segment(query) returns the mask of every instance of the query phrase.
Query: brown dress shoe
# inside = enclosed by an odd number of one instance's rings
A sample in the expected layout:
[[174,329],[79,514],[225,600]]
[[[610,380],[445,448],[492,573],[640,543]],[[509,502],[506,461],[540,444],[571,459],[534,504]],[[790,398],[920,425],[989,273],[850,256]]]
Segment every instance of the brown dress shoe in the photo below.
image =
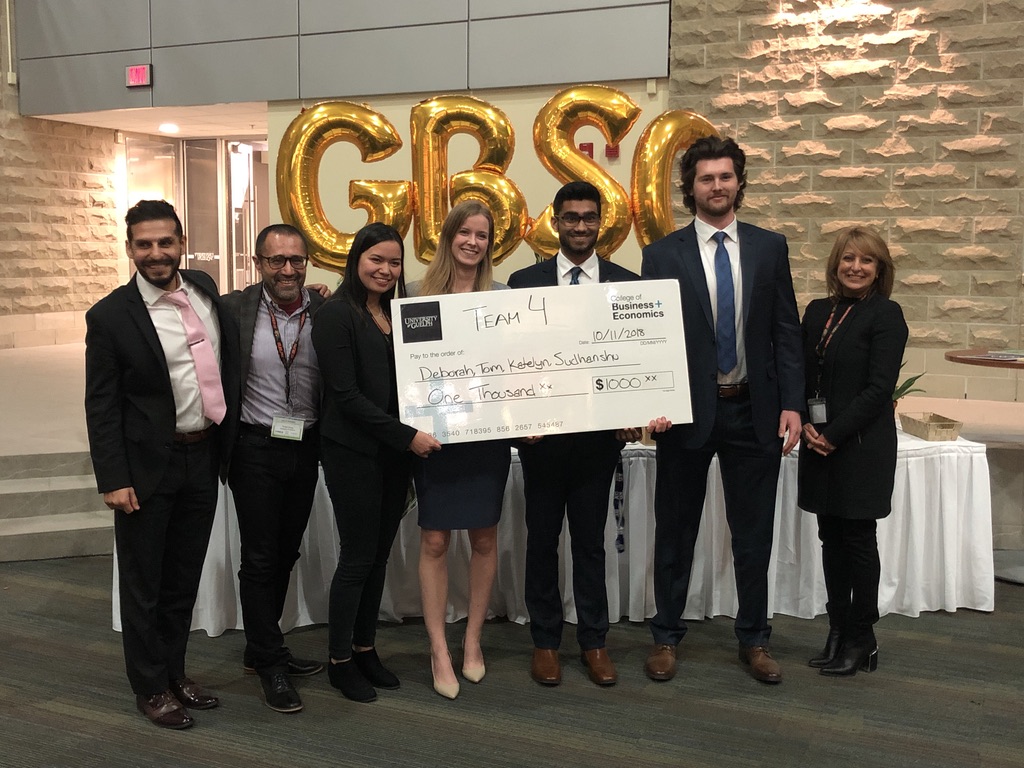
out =
[[540,684],[553,686],[561,683],[561,668],[557,649],[550,649],[534,648],[531,666],[531,678]]
[[666,681],[672,679],[676,673],[676,647],[669,644],[657,644],[651,650],[645,664],[645,673],[652,681]]
[[169,689],[150,696],[136,695],[136,704],[139,711],[158,727],[179,730],[191,727],[195,722]]
[[219,704],[219,699],[206,691],[199,685],[186,676],[170,683],[170,691],[181,704],[188,708],[202,710],[216,708]]
[[776,684],[782,682],[782,673],[779,665],[771,656],[768,648],[763,646],[745,647],[740,646],[739,651],[739,659],[750,667],[750,673],[756,679],[762,682]]
[[614,685],[617,681],[617,674],[616,669],[604,647],[581,652],[581,662],[587,667],[590,680],[597,685],[602,686]]

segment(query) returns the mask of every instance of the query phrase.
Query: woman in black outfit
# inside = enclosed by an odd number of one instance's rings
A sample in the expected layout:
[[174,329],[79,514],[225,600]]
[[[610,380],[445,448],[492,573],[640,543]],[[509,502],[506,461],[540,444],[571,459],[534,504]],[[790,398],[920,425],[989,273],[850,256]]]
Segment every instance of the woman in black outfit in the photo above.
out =
[[383,666],[374,648],[376,625],[384,584],[387,561],[405,506],[413,453],[424,457],[441,445],[431,436],[399,422],[390,305],[392,297],[405,295],[402,274],[404,251],[401,237],[393,228],[375,222],[358,231],[349,254],[343,284],[317,313],[312,338],[323,380],[323,399],[320,423],[323,469],[333,505],[340,542],[339,562],[331,586],[329,602],[329,681],[352,701],[369,702],[376,698],[375,688],[398,689],[400,680]]
[[890,514],[896,461],[897,441],[892,400],[908,334],[900,305],[889,299],[894,281],[894,265],[884,240],[870,228],[856,226],[839,232],[825,269],[829,296],[809,303],[802,322],[808,406],[799,461],[798,505],[817,516],[822,552],[830,630],[822,653],[808,662],[825,675],[854,675],[858,670],[873,671],[877,664],[877,646],[872,627],[878,620],[878,590],[880,566],[876,537],[876,521]]

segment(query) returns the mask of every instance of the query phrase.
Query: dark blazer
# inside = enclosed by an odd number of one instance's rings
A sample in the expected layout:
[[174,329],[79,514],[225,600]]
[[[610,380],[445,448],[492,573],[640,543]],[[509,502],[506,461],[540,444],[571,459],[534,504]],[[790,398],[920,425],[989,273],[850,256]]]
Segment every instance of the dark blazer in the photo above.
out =
[[[743,300],[746,368],[755,433],[759,443],[769,443],[777,439],[779,416],[782,410],[804,411],[806,407],[803,395],[803,368],[799,324],[785,238],[780,234],[738,221]],[[693,449],[703,446],[711,435],[717,409],[717,356],[713,315],[707,283],[693,222],[643,249],[642,275],[646,279],[673,278],[679,281],[685,334],[693,423],[677,425],[656,438],[662,443]]]
[[[136,284],[137,276],[98,302],[86,314],[86,383],[85,408],[91,455],[99,493],[132,486],[141,503],[155,491],[166,470],[171,453],[175,428],[175,404],[165,356],[148,311]],[[220,323],[221,369],[227,412],[219,433],[222,458],[230,444],[238,414],[239,390],[238,378],[237,325],[220,303],[213,280],[204,272],[181,269],[179,274],[213,301]]]
[[[239,345],[240,379],[241,391],[244,396],[251,360],[252,348],[259,306],[263,293],[263,285],[262,281],[239,291],[235,291],[222,297],[222,301],[231,313],[238,325],[240,334]],[[317,291],[307,291],[310,299],[310,322],[325,300]]]
[[394,374],[391,347],[368,313],[355,309],[340,292],[322,304],[312,328],[312,337],[323,379],[322,407],[319,424],[321,436],[368,455],[376,455],[381,443],[399,451],[405,451],[418,430],[402,423],[388,412]]
[[[896,302],[876,294],[856,303],[831,340],[825,352],[820,391],[827,403],[829,422],[818,430],[837,448],[830,456],[824,457],[802,445],[799,457],[798,505],[807,511],[858,519],[882,518],[890,513],[896,461],[897,441],[892,400],[909,331],[900,307]],[[815,350],[832,307],[831,299],[817,299],[807,306],[802,325],[806,372],[807,397],[813,397],[817,388],[818,359]]]

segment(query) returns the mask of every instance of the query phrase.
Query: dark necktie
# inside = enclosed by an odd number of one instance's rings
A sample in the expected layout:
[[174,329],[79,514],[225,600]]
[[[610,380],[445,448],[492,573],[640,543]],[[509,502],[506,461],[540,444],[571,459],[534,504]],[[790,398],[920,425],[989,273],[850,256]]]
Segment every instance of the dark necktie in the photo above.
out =
[[575,265],[570,271],[570,285],[579,285],[579,278],[583,271],[581,267]]
[[718,360],[718,368],[723,373],[729,373],[737,366],[734,288],[730,259],[725,244],[726,232],[718,231],[712,237],[717,243],[715,254],[715,271],[717,286],[717,309],[716,332]]

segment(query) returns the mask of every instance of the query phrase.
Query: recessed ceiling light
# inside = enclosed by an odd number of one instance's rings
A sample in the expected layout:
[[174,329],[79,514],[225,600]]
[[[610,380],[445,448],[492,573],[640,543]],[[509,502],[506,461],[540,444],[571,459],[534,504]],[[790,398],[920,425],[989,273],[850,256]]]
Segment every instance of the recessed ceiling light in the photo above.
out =
[[173,123],[163,123],[157,128],[161,133],[172,134],[178,133],[180,129],[178,125]]

